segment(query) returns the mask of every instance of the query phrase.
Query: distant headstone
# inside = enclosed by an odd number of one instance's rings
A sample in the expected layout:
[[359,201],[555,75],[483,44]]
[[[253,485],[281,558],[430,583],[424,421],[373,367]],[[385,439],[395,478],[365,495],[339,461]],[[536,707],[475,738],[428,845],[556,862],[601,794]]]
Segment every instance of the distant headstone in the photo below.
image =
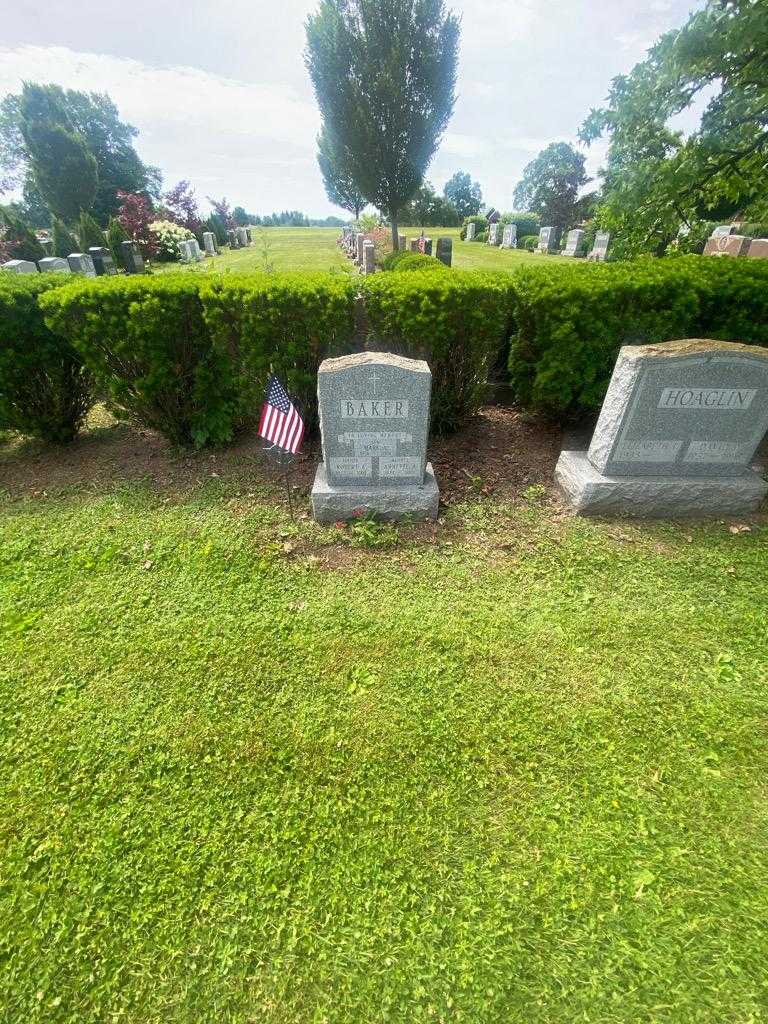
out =
[[708,239],[704,249],[704,255],[712,255],[736,257],[746,256],[753,238],[747,236],[732,234],[730,235],[712,236]]
[[414,253],[418,253],[423,251],[422,244],[422,239],[417,238],[415,239],[411,239],[410,244],[410,252]]
[[537,250],[540,253],[546,254],[554,252],[557,245],[559,233],[557,228],[550,226],[540,228],[539,239]]
[[145,269],[144,265],[144,261],[138,245],[135,241],[129,240],[121,242],[121,253],[124,267],[127,274],[143,274]]
[[250,243],[247,232],[246,228],[241,226],[236,229],[238,241],[241,247],[247,247]]
[[736,225],[734,224],[727,225],[721,225],[714,228],[710,237],[713,238],[718,238],[730,235],[734,233]]
[[247,245],[250,246],[253,240],[252,237],[252,230],[250,227],[246,227],[245,229],[247,241]]
[[61,273],[70,274],[71,272],[68,261],[59,257],[47,257],[40,260],[38,264],[41,273]]
[[88,252],[93,262],[97,276],[112,276],[117,274],[117,270],[110,249],[106,247],[98,247],[94,246],[89,248]]
[[501,246],[502,249],[513,249],[517,248],[517,224],[504,224]]
[[32,261],[13,259],[2,264],[2,269],[12,273],[21,274],[38,273],[37,265]]
[[575,257],[583,255],[582,245],[585,232],[580,229],[574,229],[568,232],[566,240],[566,245],[562,255],[570,257]]
[[430,238],[426,238],[422,241],[424,242],[423,251],[425,255],[432,256],[433,252],[433,240]]
[[432,467],[425,459],[430,411],[431,373],[426,362],[384,353],[362,353],[323,361],[319,369],[318,384],[323,460],[318,468],[312,493],[313,515],[320,522],[334,522],[370,514],[385,519],[396,519],[408,516],[433,519],[437,517],[439,494]]
[[406,236],[402,235],[398,235],[398,251],[405,251],[407,241]]
[[452,250],[453,242],[450,237],[442,237],[437,239],[436,248],[436,258],[446,266],[451,267],[452,263]]
[[622,347],[588,452],[563,451],[557,466],[556,478],[577,511],[642,516],[736,514],[755,510],[768,492],[768,482],[749,467],[768,427],[768,348],[708,340],[691,340],[641,346]]
[[364,264],[364,246],[366,239],[364,233],[358,233],[356,237],[356,261],[359,268],[362,268]]
[[241,247],[236,231],[233,229],[228,229],[227,234],[228,242],[230,249],[238,249]]
[[363,273],[367,275],[375,272],[375,243],[371,240],[365,240],[363,247]]
[[588,255],[587,260],[601,261],[606,260],[611,237],[610,232],[605,231],[601,231],[596,233],[594,244],[592,249]]
[[203,232],[203,240],[205,251],[208,256],[215,256],[218,252],[216,237],[213,232]]
[[498,222],[492,222],[489,226],[487,244],[491,246],[499,246],[499,226]]
[[762,239],[753,239],[750,244],[747,256],[751,258],[768,258],[768,238]]
[[67,258],[70,269],[72,273],[94,278],[97,276],[94,264],[91,256],[86,253],[72,253]]
[[466,234],[466,241],[470,241],[474,240],[476,232],[476,222],[471,222],[467,225]]

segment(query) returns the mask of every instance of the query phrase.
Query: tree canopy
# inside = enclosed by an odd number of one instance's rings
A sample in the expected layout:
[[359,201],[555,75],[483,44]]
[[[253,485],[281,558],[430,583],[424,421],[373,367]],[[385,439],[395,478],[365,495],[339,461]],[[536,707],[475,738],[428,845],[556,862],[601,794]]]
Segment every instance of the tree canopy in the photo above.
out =
[[454,206],[461,220],[469,216],[473,216],[479,213],[482,203],[482,192],[479,183],[473,182],[469,174],[465,172],[457,171],[444,186],[444,198]]
[[532,161],[524,168],[523,177],[514,190],[514,201],[519,208],[539,214],[543,224],[563,229],[571,226],[577,218],[579,209],[578,202],[580,189],[590,180],[585,171],[585,157],[568,143],[551,143]]
[[[698,219],[727,220],[740,211],[757,220],[768,215],[768,6],[765,0],[710,0],[704,9],[692,15],[682,28],[665,34],[630,74],[613,80],[607,106],[592,111],[581,130],[581,138],[588,143],[607,133],[610,140],[602,202],[598,215],[601,225],[616,231],[624,254],[663,250],[683,225],[693,226]],[[699,126],[687,136],[670,122],[697,101],[706,103]]]
[[393,244],[398,247],[398,216],[417,191],[454,109],[460,21],[447,11],[442,0],[321,0],[318,12],[307,19],[307,45],[305,58],[323,120],[323,132],[334,152],[347,154],[349,174],[365,199],[387,213],[392,224]]
[[339,151],[334,147],[331,136],[324,129],[318,137],[318,152],[317,157],[324,183],[326,194],[331,202],[354,215],[356,221],[367,202],[354,181],[348,153]]

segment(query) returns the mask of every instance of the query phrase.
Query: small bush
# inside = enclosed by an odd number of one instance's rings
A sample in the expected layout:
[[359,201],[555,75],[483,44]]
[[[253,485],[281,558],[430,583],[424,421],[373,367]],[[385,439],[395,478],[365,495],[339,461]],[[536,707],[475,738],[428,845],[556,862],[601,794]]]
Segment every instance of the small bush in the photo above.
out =
[[239,404],[236,395],[231,364],[226,352],[212,345],[199,296],[199,277],[187,274],[170,274],[153,278],[140,276],[103,278],[96,282],[84,280],[48,292],[39,299],[51,329],[67,336],[95,378],[116,415],[157,430],[175,444],[200,446],[230,441],[238,425]]
[[517,212],[513,211],[502,215],[499,222],[502,225],[515,224],[517,228],[517,237],[521,238],[525,236],[537,235],[540,229],[540,215],[530,212]]
[[82,211],[77,226],[77,238],[80,252],[87,253],[90,247],[101,247],[105,246],[105,234],[96,221],[91,215]]
[[433,272],[380,274],[364,279],[364,288],[370,338],[380,349],[427,360],[432,372],[432,430],[438,434],[459,428],[478,409],[483,400],[489,368],[506,338],[512,276],[503,274],[443,270]]
[[392,270],[398,272],[431,271],[450,270],[446,265],[434,257],[419,253],[404,252],[390,255],[385,263],[385,269]]
[[484,230],[477,233],[473,241],[476,242],[485,244],[488,240],[489,234],[488,230]]
[[93,401],[90,376],[78,354],[66,338],[46,325],[37,298],[60,288],[65,280],[61,275],[0,275],[0,429],[9,429],[56,444],[68,443],[75,438]]
[[518,248],[528,251],[533,251],[538,244],[539,239],[539,235],[526,235],[519,238],[518,243]]
[[467,228],[470,223],[474,223],[476,226],[476,231],[475,240],[477,240],[477,234],[483,231],[487,231],[487,218],[483,215],[473,215],[464,219],[460,234],[461,240],[466,240],[467,232]]
[[64,223],[57,218],[53,218],[52,225],[52,232],[53,254],[58,257],[66,259],[71,254],[80,251],[79,242]]

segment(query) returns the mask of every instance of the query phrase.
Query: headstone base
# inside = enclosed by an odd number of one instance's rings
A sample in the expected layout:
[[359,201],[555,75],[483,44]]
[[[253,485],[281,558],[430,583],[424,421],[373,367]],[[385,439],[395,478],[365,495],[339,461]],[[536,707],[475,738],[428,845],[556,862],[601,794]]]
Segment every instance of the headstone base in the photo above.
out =
[[742,514],[756,511],[768,493],[768,483],[756,472],[748,470],[742,475],[734,477],[677,477],[611,477],[600,474],[589,461],[585,451],[562,451],[555,472],[555,478],[576,512],[585,515],[609,514],[630,517],[657,518],[672,518],[686,516],[701,518],[708,516]]
[[436,520],[438,513],[439,491],[431,463],[427,463],[424,485],[412,484],[394,487],[387,487],[361,484],[353,489],[332,486],[328,483],[324,463],[319,463],[311,496],[313,516],[316,521],[326,523],[345,521],[369,514],[383,520],[394,521],[410,517],[420,520]]

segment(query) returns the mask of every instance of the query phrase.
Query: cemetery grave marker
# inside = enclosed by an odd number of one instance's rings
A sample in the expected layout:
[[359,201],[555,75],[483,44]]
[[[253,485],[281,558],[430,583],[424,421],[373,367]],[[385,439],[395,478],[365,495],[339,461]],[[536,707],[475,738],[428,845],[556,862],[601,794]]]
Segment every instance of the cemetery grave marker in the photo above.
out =
[[710,237],[713,238],[718,238],[730,235],[734,233],[736,226],[734,223],[729,225],[721,225],[714,228]]
[[72,253],[67,258],[70,269],[72,273],[82,275],[93,279],[97,276],[94,264],[91,256],[85,253]]
[[768,238],[763,239],[754,239],[751,241],[747,255],[750,258],[768,258]]
[[38,265],[41,272],[45,273],[50,272],[71,274],[69,263],[65,259],[58,257],[45,257],[39,261]]
[[488,245],[493,246],[497,246],[499,243],[499,225],[497,221],[490,224],[488,232]]
[[371,240],[365,240],[363,247],[363,256],[364,258],[362,272],[367,275],[375,272],[375,243]]
[[121,242],[121,252],[125,269],[128,274],[144,274],[144,261],[138,245],[135,241],[129,240]]
[[92,259],[97,276],[112,276],[117,274],[117,270],[110,249],[106,247],[98,247],[94,246],[89,248],[88,253]]
[[768,348],[708,340],[687,340],[640,346],[625,346],[621,349],[588,452],[563,451],[556,467],[556,478],[577,511],[644,516],[737,514],[755,510],[768,492],[768,484],[750,465],[768,426]]
[[751,237],[741,235],[729,234],[731,235],[710,236],[705,246],[704,255],[724,255],[734,257],[741,257],[746,255],[752,241]]
[[205,251],[208,256],[214,256],[218,254],[218,249],[215,236],[213,232],[204,232],[203,236],[203,240]]
[[236,230],[237,237],[240,247],[247,247],[250,243],[247,231],[245,227],[238,227]]
[[442,237],[437,239],[436,250],[436,258],[446,266],[451,268],[452,262],[452,247],[453,243],[451,237]]
[[508,224],[504,226],[501,245],[501,249],[517,249],[517,224]]
[[573,229],[567,234],[566,245],[562,255],[570,257],[577,257],[583,255],[582,244],[585,232],[579,229]]
[[417,238],[410,241],[410,252],[415,253],[422,252],[423,250],[421,246],[421,238]]
[[37,273],[38,271],[37,265],[32,261],[13,259],[2,264],[2,269],[9,272],[20,274]]
[[427,363],[387,353],[366,352],[323,361],[318,371],[318,385],[323,461],[318,467],[312,494],[313,515],[319,522],[336,522],[371,513],[386,520],[409,516],[435,519],[438,511],[439,492],[431,464],[425,460],[430,415],[431,373]]
[[547,254],[552,253],[555,249],[557,244],[559,231],[554,227],[549,226],[540,228],[539,241],[537,249],[538,253]]
[[606,260],[611,237],[610,232],[602,231],[596,234],[594,243],[592,249],[588,255],[587,259],[601,261]]
[[476,222],[471,222],[467,225],[466,234],[466,241],[470,241],[474,240],[476,232]]

